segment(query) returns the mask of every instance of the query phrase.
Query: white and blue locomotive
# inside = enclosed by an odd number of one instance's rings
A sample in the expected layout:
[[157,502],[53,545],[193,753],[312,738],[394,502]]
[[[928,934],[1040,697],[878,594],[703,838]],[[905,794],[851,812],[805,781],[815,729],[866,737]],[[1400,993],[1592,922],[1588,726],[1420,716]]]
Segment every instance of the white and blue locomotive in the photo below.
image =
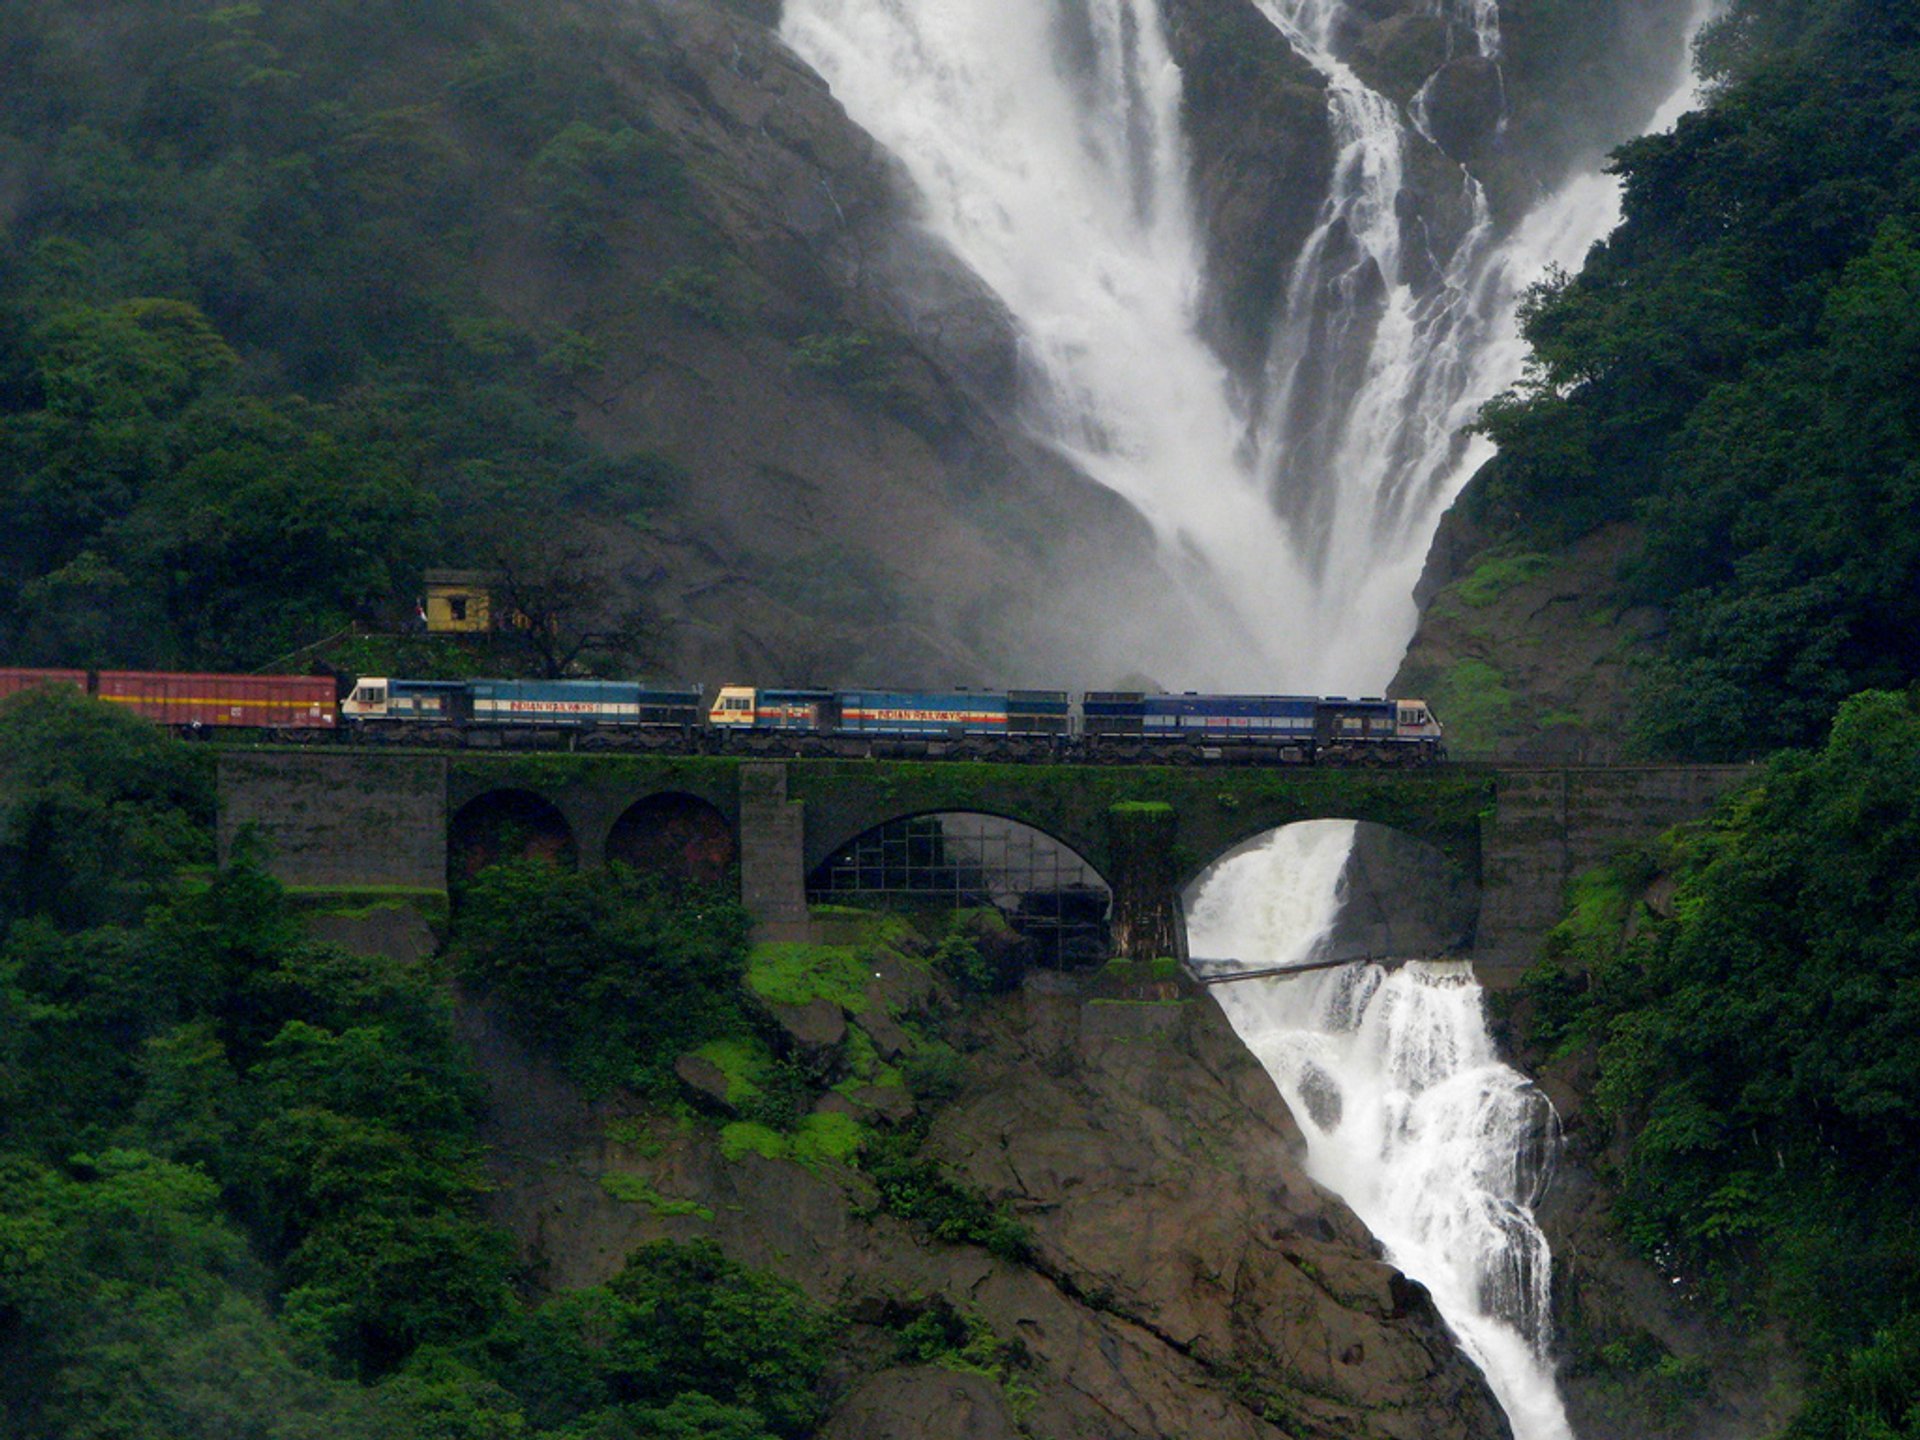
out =
[[538,744],[563,736],[569,745],[735,751],[748,753],[1118,761],[1317,763],[1427,763],[1444,758],[1444,731],[1423,700],[1409,699],[1128,692],[1003,691],[774,688],[726,684],[708,705],[702,689],[621,681],[429,681],[363,676],[341,704],[341,719],[365,738],[469,740],[479,744]]

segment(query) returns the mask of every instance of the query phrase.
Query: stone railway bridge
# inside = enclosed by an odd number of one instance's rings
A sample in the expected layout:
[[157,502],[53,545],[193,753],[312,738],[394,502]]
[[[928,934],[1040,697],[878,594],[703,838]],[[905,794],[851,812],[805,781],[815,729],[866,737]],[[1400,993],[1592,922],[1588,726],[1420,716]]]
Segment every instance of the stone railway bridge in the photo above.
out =
[[1746,772],[1742,767],[1441,767],[1409,771],[1294,767],[990,765],[935,761],[757,761],[732,758],[235,749],[218,757],[221,858],[246,826],[266,839],[274,870],[290,886],[323,890],[442,889],[484,816],[522,822],[582,866],[645,853],[649,841],[693,816],[716,865],[739,864],[743,899],[763,939],[806,936],[805,878],[843,847],[887,822],[940,812],[977,812],[1025,823],[1075,850],[1113,889],[1115,948],[1136,957],[1170,953],[1184,945],[1179,893],[1211,864],[1238,846],[1283,825],[1314,819],[1348,819],[1382,825],[1430,846],[1479,902],[1469,950],[1486,984],[1511,984],[1560,915],[1565,882],[1623,846],[1705,813],[1716,796]]

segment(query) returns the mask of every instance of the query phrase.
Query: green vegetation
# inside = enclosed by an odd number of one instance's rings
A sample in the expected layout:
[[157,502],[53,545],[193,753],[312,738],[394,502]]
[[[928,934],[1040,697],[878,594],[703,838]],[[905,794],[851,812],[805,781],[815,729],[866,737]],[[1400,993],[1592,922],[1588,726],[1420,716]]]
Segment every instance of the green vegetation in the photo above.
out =
[[[0,231],[0,629],[0,655],[10,663],[257,668],[356,624],[397,631],[411,617],[423,565],[495,563],[494,542],[561,512],[620,516],[671,501],[686,477],[665,456],[604,454],[578,437],[565,406],[604,345],[597,335],[512,322],[479,282],[498,223],[529,256],[579,265],[620,249],[639,214],[664,252],[711,248],[687,208],[683,178],[630,95],[605,79],[606,43],[585,22],[483,1],[369,9],[357,4],[118,7],[110,26],[77,0],[20,0],[0,33],[0,148],[15,200]],[[697,303],[699,285],[683,267],[667,288],[680,309]]]
[[557,1297],[489,1340],[487,1357],[503,1383],[523,1402],[528,1428],[563,1436],[659,1435],[702,1440],[762,1440],[810,1435],[822,1412],[818,1383],[830,1352],[835,1326],[792,1287],[732,1263],[710,1242],[651,1245],[634,1252],[623,1271],[606,1285]]
[[1007,993],[1017,988],[1028,961],[1031,948],[1021,944],[1021,938],[996,908],[987,907],[954,912],[931,960],[936,971],[946,976],[963,995],[986,995]]
[[1920,673],[1920,411],[1920,165],[1913,146],[1888,142],[1920,125],[1920,21],[1910,8],[1863,0],[1738,0],[1709,29],[1700,48],[1714,86],[1707,109],[1617,152],[1615,168],[1625,179],[1625,225],[1591,252],[1582,273],[1543,285],[1526,309],[1534,365],[1524,385],[1487,408],[1482,423],[1501,449],[1470,503],[1513,543],[1535,549],[1617,518],[1638,518],[1644,538],[1624,598],[1664,606],[1673,621],[1643,694],[1638,724],[1653,751],[1706,759],[1741,758],[1819,741],[1841,698],[1866,688],[1898,688]]
[[865,945],[818,945],[784,942],[756,945],[752,949],[746,973],[747,984],[758,997],[773,1005],[800,1006],[819,1000],[829,1000],[850,1014],[862,1014],[868,1007],[866,987],[873,975],[870,953]]
[[1509,591],[1550,571],[1554,565],[1551,557],[1537,552],[1517,552],[1495,551],[1481,557],[1470,572],[1454,585],[1452,593],[1464,604],[1478,609],[1491,605]]
[[[1781,1320],[1824,1378],[1794,1436],[1909,1436],[1920,1397],[1912,1314],[1920,1302],[1920,1182],[1911,1160],[1920,1138],[1920,891],[1913,865],[1920,848],[1920,705],[1913,696],[1869,692],[1846,702],[1823,750],[1780,755],[1708,825],[1675,834],[1652,856],[1631,857],[1577,887],[1574,910],[1527,984],[1537,1008],[1536,1042],[1594,1047],[1599,1071],[1591,1100],[1625,1146],[1618,1216],[1645,1252],[1746,1324]],[[1656,910],[1638,898],[1658,873],[1673,877],[1672,893]]]
[[0,705],[0,926],[34,915],[71,929],[134,919],[166,891],[178,867],[212,861],[213,777],[208,755],[177,744],[154,726],[63,686],[26,691]]
[[[82,697],[42,691],[0,703],[0,1332],[0,1434],[116,1437],[120,1440],[378,1440],[399,1435],[572,1439],[629,1434],[763,1440],[813,1432],[835,1325],[789,1286],[731,1263],[709,1244],[647,1246],[607,1285],[528,1305],[510,1237],[482,1217],[481,1085],[455,1035],[444,981],[430,969],[345,952],[307,939],[300,911],[242,847],[231,868],[207,874],[209,802],[204,754]],[[633,1176],[608,1175],[608,1193],[665,1215],[711,1216]],[[846,1155],[845,1124],[809,1129],[805,1158]],[[622,980],[585,970],[584,987],[609,1004]],[[670,962],[685,933],[644,950],[648,963]],[[575,894],[589,936],[595,932],[597,894]],[[182,884],[168,867],[185,863],[199,872]]]
[[845,1167],[854,1163],[867,1139],[869,1129],[850,1116],[831,1112],[806,1114],[785,1131],[758,1121],[744,1120],[723,1126],[720,1137],[722,1152],[731,1161],[751,1152],[767,1159],[789,1160],[815,1170],[827,1166]]
[[534,858],[490,865],[463,892],[455,917],[450,953],[461,976],[498,1002],[503,1019],[524,1038],[551,1050],[569,1075],[592,1095],[621,1086],[658,1091],[672,1085],[672,1063],[679,1055],[740,1028],[739,987],[746,964],[747,918],[736,897],[723,891],[668,884],[615,866],[579,873]]
[[861,1168],[873,1181],[879,1208],[915,1224],[940,1241],[977,1244],[1003,1260],[1023,1261],[1031,1254],[1031,1236],[1005,1206],[995,1206],[979,1193],[946,1177],[936,1161],[924,1153],[925,1120],[871,1136],[860,1155]]
[[600,1177],[601,1187],[609,1196],[624,1203],[640,1205],[663,1217],[692,1216],[709,1222],[714,1218],[712,1210],[700,1202],[684,1198],[676,1199],[665,1196],[646,1179],[626,1172],[607,1172]]
[[[478,1218],[477,1085],[454,1045],[445,998],[424,974],[307,942],[281,891],[243,856],[206,886],[173,889],[153,870],[154,848],[43,850],[32,874],[5,876],[0,966],[0,1151],[8,1196],[0,1311],[14,1318],[0,1335],[11,1413],[38,1415],[46,1433],[167,1433],[169,1407],[185,1407],[191,1433],[224,1434],[223,1407],[285,1402],[330,1411],[351,1405],[330,1374],[378,1376],[423,1344],[472,1333],[510,1303],[511,1253],[505,1237]],[[174,844],[197,828],[192,793],[178,794],[179,748],[68,698],[25,696],[0,709],[0,755],[25,756],[57,726],[75,755],[113,758],[91,776],[29,763],[10,774],[5,797],[7,830],[59,799],[75,814],[121,818],[114,840],[161,835]],[[103,889],[115,896],[137,878],[151,904],[143,915],[44,906],[117,862]],[[259,1394],[222,1397],[208,1379],[229,1362],[260,1378]]]
[[1491,753],[1508,733],[1516,697],[1497,669],[1481,660],[1465,659],[1456,662],[1441,676],[1428,697],[1435,714],[1444,718],[1448,745],[1455,754]]
[[1037,1394],[1026,1377],[1034,1368],[1034,1359],[1020,1340],[1002,1341],[983,1317],[957,1308],[941,1296],[912,1307],[913,1315],[896,1329],[894,1360],[902,1364],[935,1364],[954,1371],[986,1376],[1000,1386],[1015,1420],[1023,1419]]

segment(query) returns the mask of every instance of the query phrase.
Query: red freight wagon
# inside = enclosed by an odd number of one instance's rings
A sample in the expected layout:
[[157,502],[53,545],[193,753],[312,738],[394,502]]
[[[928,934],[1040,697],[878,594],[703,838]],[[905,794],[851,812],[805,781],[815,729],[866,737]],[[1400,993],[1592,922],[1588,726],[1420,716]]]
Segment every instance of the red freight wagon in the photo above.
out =
[[170,726],[243,727],[285,729],[334,728],[337,712],[335,683],[331,678],[102,671],[97,675],[97,696],[104,701],[125,706],[132,712]]
[[0,668],[0,698],[39,686],[61,684],[71,685],[84,692],[87,688],[87,674],[84,670]]

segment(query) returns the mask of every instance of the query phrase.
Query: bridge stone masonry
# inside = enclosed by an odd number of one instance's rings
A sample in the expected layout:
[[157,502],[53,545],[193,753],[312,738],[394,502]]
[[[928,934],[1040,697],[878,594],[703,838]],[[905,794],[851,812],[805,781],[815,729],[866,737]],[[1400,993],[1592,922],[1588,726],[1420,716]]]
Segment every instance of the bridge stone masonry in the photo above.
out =
[[1027,824],[1072,848],[1114,891],[1115,951],[1136,960],[1184,952],[1180,893],[1219,857],[1280,826],[1313,819],[1351,819],[1383,826],[1428,845],[1480,902],[1468,952],[1485,984],[1511,986],[1559,918],[1566,881],[1623,846],[1705,813],[1716,796],[1748,771],[1738,767],[1439,767],[1411,770],[1279,767],[992,765],[942,761],[758,761],[724,757],[233,749],[218,757],[221,860],[249,826],[265,841],[273,871],[289,886],[319,890],[443,888],[476,817],[492,807],[526,825],[556,857],[597,866],[648,826],[664,801],[698,812],[714,838],[709,850],[738,866],[742,897],[761,939],[806,938],[806,878],[845,846],[886,822],[940,812],[982,812]]

